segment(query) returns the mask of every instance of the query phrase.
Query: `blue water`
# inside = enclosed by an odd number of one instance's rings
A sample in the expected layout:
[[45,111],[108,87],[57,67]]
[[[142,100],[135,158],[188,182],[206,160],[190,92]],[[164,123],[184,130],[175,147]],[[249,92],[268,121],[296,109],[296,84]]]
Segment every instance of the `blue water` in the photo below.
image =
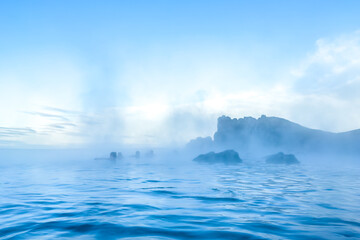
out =
[[200,239],[360,239],[360,169],[355,167],[315,167],[310,164],[302,164],[298,166],[270,166],[260,162],[253,163],[249,161],[237,166],[213,165],[199,165],[186,159],[182,161],[167,159],[155,159],[149,160],[140,160],[130,159],[116,162],[88,160],[76,161],[33,161],[29,159],[17,163],[9,164],[2,158],[0,173],[0,239]]

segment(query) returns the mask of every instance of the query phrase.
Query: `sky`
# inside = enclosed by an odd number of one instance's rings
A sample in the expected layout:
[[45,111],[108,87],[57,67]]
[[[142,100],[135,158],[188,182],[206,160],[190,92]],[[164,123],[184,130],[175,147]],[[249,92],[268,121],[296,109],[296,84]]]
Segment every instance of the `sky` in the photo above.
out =
[[224,0],[168,1],[124,1],[63,0],[59,1],[12,1],[0,1],[0,148],[15,147],[75,147],[114,144],[160,146],[180,145],[198,136],[212,136],[216,129],[216,119],[222,115],[236,117],[268,115],[282,117],[308,127],[336,132],[360,128],[360,24],[360,1],[303,0],[293,1],[266,0],[239,1]]

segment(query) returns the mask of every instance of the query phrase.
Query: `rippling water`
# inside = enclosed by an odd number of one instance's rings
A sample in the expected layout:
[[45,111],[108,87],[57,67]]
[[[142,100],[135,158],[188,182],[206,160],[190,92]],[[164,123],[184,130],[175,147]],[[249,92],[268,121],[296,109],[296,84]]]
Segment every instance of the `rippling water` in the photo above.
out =
[[271,166],[261,163],[246,163],[236,166],[214,165],[199,165],[188,160],[182,162],[169,159],[163,160],[138,160],[131,159],[117,162],[87,160],[89,161],[32,162],[13,164],[1,164],[0,173],[0,239],[120,239],[304,239],[360,239],[360,168],[314,168],[309,165],[302,164],[298,166]]

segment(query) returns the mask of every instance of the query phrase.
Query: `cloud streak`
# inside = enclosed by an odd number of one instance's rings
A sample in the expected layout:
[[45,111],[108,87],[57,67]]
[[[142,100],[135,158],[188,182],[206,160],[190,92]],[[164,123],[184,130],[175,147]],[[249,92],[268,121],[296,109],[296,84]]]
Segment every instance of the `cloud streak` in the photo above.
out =
[[69,119],[63,116],[59,115],[52,114],[41,112],[24,112],[24,113],[32,115],[35,115],[48,118],[55,119],[63,121],[69,121]]
[[36,131],[30,128],[14,128],[4,127],[0,127],[0,136],[13,137],[28,135],[32,134],[36,134]]

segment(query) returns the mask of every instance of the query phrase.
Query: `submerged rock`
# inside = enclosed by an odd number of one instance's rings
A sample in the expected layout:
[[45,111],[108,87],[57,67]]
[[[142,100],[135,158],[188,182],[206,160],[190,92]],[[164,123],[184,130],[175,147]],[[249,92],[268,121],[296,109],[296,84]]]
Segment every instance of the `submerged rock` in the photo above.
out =
[[271,155],[266,158],[266,163],[277,164],[299,164],[299,162],[297,158],[292,154],[284,154],[283,152],[279,152],[279,153]]
[[217,153],[213,152],[210,152],[206,154],[202,154],[192,160],[195,161],[203,163],[208,163],[212,164],[215,163],[234,164],[240,163],[243,161],[242,160],[237,152],[233,150],[228,150],[221,152]]

